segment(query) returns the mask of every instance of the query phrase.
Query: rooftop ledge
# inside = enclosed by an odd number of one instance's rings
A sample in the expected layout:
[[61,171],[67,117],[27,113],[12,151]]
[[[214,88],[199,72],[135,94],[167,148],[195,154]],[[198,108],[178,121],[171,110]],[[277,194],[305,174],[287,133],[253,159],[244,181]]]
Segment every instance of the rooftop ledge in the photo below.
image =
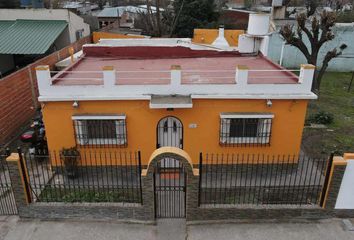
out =
[[[159,105],[162,100],[170,105],[178,105],[186,107],[191,107],[190,99],[195,98],[260,99],[317,99],[316,95],[311,92],[311,88],[315,67],[311,65],[306,64],[301,66],[299,77],[294,74],[289,70],[283,69],[250,69],[246,66],[237,65],[233,70],[210,70],[206,69],[196,70],[184,69],[179,65],[171,65],[169,70],[138,70],[117,71],[114,66],[104,66],[101,71],[62,71],[52,77],[48,66],[38,66],[36,70],[40,96],[39,101],[99,100],[138,99],[153,100],[155,106]],[[191,96],[188,98],[168,98],[169,95],[174,96]]]

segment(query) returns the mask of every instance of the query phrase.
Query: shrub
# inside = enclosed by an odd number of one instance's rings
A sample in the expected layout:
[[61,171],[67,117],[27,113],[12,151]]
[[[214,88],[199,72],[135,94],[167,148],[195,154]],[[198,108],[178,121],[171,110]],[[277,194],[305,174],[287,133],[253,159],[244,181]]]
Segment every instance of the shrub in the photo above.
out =
[[323,111],[321,111],[317,113],[310,117],[309,121],[313,123],[322,124],[332,124],[334,119],[333,114]]

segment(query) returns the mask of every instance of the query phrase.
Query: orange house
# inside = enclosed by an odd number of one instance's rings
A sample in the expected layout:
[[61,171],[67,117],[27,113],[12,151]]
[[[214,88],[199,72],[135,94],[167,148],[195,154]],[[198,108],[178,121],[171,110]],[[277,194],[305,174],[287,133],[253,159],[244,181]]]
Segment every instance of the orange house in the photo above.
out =
[[80,149],[136,151],[140,149],[142,164],[146,165],[153,151],[162,146],[172,146],[183,149],[189,154],[194,164],[198,164],[199,152],[279,155],[299,154],[303,128],[308,101],[317,97],[311,90],[314,67],[310,65],[303,65],[298,76],[273,63],[260,53],[256,54],[245,54],[232,48],[201,46],[185,39],[106,39],[97,44],[83,46],[83,57],[66,69],[52,77],[47,66],[37,67],[37,76],[40,95],[39,100],[42,104],[49,149],[59,151],[64,148],[75,147]]

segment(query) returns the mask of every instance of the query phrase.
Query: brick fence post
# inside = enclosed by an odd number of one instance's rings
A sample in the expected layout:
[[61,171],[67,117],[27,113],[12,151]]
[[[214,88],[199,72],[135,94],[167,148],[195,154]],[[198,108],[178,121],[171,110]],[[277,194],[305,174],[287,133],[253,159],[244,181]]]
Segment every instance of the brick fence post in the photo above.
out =
[[154,185],[153,180],[154,182],[154,177],[152,173],[150,171],[148,174],[147,169],[143,169],[141,174],[142,188],[142,203],[144,210],[144,216],[145,220],[149,220],[153,221],[155,218],[155,211],[154,192]]
[[29,189],[27,172],[25,163],[22,153],[12,153],[11,155],[6,158],[6,160],[8,164],[9,175],[11,180],[12,188],[14,196],[19,213],[20,213],[22,208],[27,206],[31,201],[31,193]]
[[188,177],[186,185],[187,190],[186,205],[186,219],[187,221],[191,221],[195,219],[196,214],[198,214],[196,210],[199,208],[199,186],[200,188],[199,181],[200,181],[199,174],[199,169],[193,169],[193,175],[189,176]]
[[337,156],[333,158],[333,163],[330,171],[330,175],[326,193],[325,200],[323,206],[323,208],[330,211],[334,210],[338,195],[339,191],[342,181],[347,164],[347,161],[342,157]]

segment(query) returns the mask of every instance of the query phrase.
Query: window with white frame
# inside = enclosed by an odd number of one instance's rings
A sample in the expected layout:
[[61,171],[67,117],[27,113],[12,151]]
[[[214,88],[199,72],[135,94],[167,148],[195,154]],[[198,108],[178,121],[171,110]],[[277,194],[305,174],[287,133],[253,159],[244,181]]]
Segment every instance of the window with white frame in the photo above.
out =
[[260,114],[256,113],[222,113],[220,116],[220,144],[225,145],[263,145],[270,144],[272,121],[274,115],[270,113],[264,113]]
[[103,145],[108,146],[112,145],[119,146],[126,146],[127,142],[126,125],[126,119],[125,115],[82,115],[78,116],[73,116],[76,139],[77,144],[85,146]]

